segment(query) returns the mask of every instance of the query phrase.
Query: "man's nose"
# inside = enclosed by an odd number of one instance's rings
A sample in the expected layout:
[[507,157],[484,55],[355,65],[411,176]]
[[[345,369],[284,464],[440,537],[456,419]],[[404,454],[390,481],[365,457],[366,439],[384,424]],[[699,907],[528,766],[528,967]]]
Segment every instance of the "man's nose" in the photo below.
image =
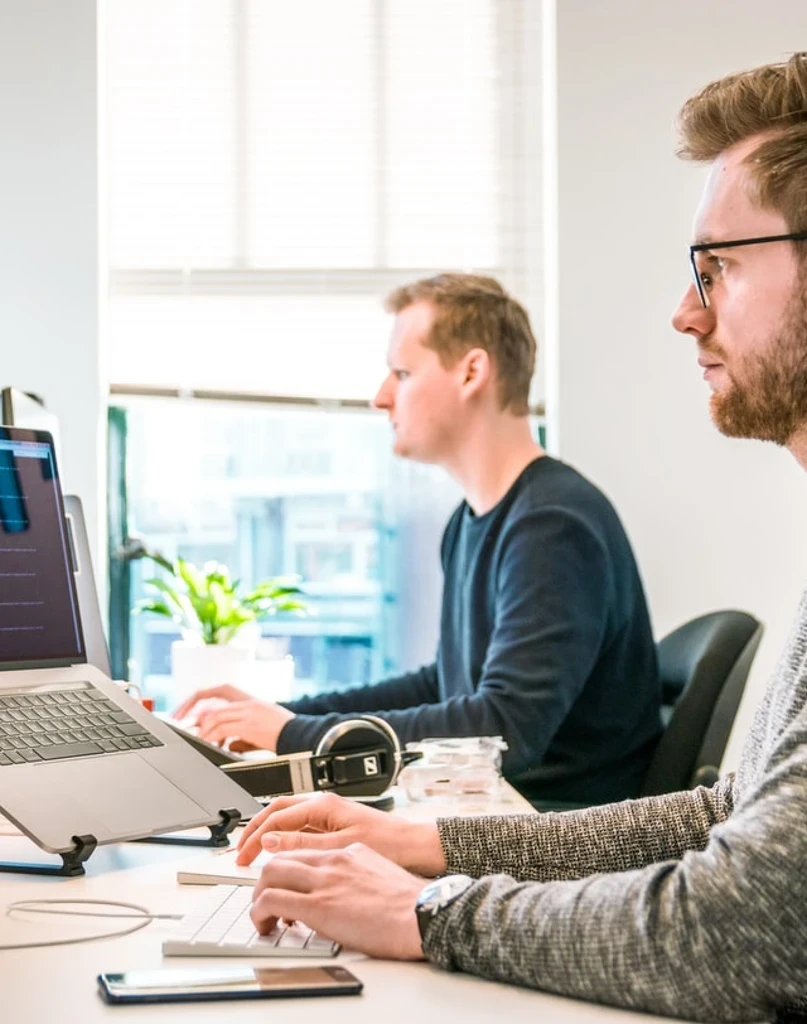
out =
[[391,392],[389,386],[389,379],[386,379],[381,385],[371,403],[373,407],[380,410],[387,409],[391,406]]
[[712,332],[714,328],[714,313],[712,307],[704,308],[694,284],[691,283],[683,295],[671,319],[672,326],[680,333],[698,337],[704,336]]

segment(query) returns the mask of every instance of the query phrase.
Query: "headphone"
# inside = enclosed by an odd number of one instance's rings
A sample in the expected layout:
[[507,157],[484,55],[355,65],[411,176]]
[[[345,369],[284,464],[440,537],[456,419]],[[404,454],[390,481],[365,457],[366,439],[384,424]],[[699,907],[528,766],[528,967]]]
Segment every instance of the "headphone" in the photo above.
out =
[[314,792],[334,792],[343,796],[364,799],[379,797],[394,784],[402,767],[422,756],[420,752],[402,751],[397,735],[389,724],[376,716],[364,715],[336,723],[322,736],[314,751],[280,756],[266,761],[242,761],[220,765],[222,770],[258,799],[268,799],[278,795]]
[[367,715],[337,723],[322,736],[313,754],[312,769],[316,790],[335,791],[344,796],[361,797],[379,796],[393,785],[404,762],[404,756],[396,733],[386,721],[371,715]]

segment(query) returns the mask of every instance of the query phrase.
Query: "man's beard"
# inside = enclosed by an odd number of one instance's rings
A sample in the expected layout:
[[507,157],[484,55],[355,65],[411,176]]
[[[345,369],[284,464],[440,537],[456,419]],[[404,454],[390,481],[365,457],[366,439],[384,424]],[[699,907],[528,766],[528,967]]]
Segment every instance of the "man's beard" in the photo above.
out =
[[727,436],[771,441],[784,447],[798,429],[807,422],[807,282],[801,275],[796,292],[784,316],[782,325],[763,354],[757,354],[743,362],[741,380],[727,372],[732,386],[723,394],[713,392],[710,403],[711,417],[718,429]]

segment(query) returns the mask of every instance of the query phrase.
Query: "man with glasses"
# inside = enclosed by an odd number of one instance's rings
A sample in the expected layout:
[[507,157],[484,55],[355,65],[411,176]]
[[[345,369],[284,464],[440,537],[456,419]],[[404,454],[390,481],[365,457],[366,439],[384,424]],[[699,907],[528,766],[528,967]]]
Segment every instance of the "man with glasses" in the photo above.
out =
[[[703,1021],[792,1020],[807,1008],[807,594],[748,736],[737,772],[706,788],[565,813],[529,816],[439,820],[436,825],[407,823],[330,797],[277,801],[253,822],[242,839],[241,861],[250,861],[261,846],[280,852],[263,870],[254,898],[252,918],[265,931],[278,916],[301,920],[357,949],[379,956],[430,960],[443,967],[609,1004]],[[694,343],[709,386],[712,419],[726,435],[770,440],[787,448],[807,470],[807,89],[807,53],[797,53],[787,62],[729,76],[708,86],[686,103],[679,118],[683,155],[712,165],[697,216],[691,258],[695,277],[674,313],[673,325]]]

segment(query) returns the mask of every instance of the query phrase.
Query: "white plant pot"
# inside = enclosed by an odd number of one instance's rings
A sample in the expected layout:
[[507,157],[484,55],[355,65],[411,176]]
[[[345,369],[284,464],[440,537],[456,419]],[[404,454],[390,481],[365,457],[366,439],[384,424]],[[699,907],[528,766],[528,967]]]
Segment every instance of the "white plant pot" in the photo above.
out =
[[197,690],[228,683],[237,686],[242,686],[248,682],[255,659],[254,648],[229,644],[205,644],[184,640],[176,640],[171,646],[171,667],[173,699],[177,705]]

